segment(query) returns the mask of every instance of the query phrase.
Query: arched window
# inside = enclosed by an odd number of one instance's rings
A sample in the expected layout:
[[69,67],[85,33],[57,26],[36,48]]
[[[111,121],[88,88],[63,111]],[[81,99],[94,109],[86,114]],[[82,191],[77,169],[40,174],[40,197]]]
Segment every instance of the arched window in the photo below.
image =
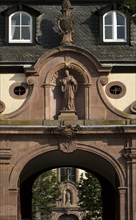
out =
[[32,43],[32,16],[29,14],[23,11],[19,11],[14,13],[9,16],[9,43]]
[[61,182],[69,180],[71,180],[75,182],[76,182],[76,168],[72,167],[61,167],[60,170],[60,178]]
[[109,11],[103,15],[103,41],[106,42],[125,42],[127,41],[126,36],[127,36],[126,29],[126,18],[124,14],[118,11]]

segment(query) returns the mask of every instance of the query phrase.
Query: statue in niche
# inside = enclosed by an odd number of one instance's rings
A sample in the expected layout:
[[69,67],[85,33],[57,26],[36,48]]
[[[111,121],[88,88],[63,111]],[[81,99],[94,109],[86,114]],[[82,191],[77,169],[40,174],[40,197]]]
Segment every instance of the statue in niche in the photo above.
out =
[[77,82],[73,76],[69,74],[69,70],[65,70],[65,74],[66,76],[64,78],[60,79],[61,85],[61,90],[64,94],[63,93],[63,98],[62,109],[64,110],[75,111],[75,94],[77,90]]
[[66,206],[70,206],[71,204],[71,194],[67,189],[66,194]]

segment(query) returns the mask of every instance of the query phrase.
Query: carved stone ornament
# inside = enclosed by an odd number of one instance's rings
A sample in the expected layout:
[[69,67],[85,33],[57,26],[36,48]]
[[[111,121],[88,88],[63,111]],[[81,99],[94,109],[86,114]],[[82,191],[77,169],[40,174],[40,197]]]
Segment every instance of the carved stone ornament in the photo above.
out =
[[62,11],[61,9],[62,15],[58,20],[58,27],[60,31],[61,35],[63,35],[63,39],[61,43],[64,44],[72,44],[73,42],[72,35],[74,32],[74,23],[71,16],[71,11],[72,9],[71,4],[69,0],[63,0],[62,7]]
[[106,76],[101,76],[100,79],[100,81],[103,86],[107,84],[108,82],[108,77]]
[[131,112],[136,114],[136,101],[135,101],[131,104],[130,108]]
[[78,125],[74,127],[73,127],[70,125],[66,126],[61,126],[63,127],[59,126],[60,127],[50,129],[50,133],[56,135],[57,135],[57,136],[59,140],[59,149],[64,152],[66,153],[70,153],[76,150],[77,148],[76,140],[75,137],[77,133],[78,129],[79,131],[80,126]]
[[7,140],[0,140],[0,164],[9,164],[10,163],[10,159],[12,155],[11,154],[11,147],[10,149],[9,141]]
[[70,126],[72,125],[68,125],[66,126],[58,126],[60,127],[50,129],[50,133],[56,135],[60,138],[60,137],[63,138],[67,138],[69,139],[74,137],[79,129],[80,129],[80,126],[78,125],[74,127]]
[[60,139],[59,148],[60,150],[66,153],[70,153],[76,150],[77,149],[77,145],[75,139],[73,142],[72,140],[67,138],[68,139]]
[[2,113],[5,109],[5,105],[1,100],[0,102],[0,113]]
[[29,85],[33,85],[34,83],[33,78],[32,77],[28,77],[27,80],[27,84]]

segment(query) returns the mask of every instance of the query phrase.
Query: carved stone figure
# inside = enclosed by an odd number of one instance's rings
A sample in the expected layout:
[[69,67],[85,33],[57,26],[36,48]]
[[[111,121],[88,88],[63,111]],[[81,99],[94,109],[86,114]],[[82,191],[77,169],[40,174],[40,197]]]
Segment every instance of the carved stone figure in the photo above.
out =
[[68,191],[66,191],[66,205],[69,206],[71,205],[71,193]]
[[64,44],[72,44],[73,40],[72,39],[72,35],[74,31],[74,23],[71,16],[71,11],[72,9],[71,4],[69,0],[63,0],[62,7],[62,11],[61,9],[62,15],[58,20],[58,27],[60,31],[60,32],[63,36],[63,39],[61,43]]
[[75,93],[77,90],[77,82],[73,76],[69,74],[69,72],[67,69],[65,72],[66,76],[62,79],[60,80],[61,84],[61,89],[64,94],[63,99],[62,109],[64,110],[68,110],[75,111]]

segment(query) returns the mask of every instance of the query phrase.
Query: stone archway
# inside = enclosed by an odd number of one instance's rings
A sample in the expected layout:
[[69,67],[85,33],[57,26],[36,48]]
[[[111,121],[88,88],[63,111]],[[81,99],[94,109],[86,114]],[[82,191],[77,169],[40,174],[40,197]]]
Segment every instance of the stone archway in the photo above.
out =
[[58,220],[78,220],[78,217],[74,215],[70,214],[71,215],[65,215],[67,214],[60,216]]
[[[25,190],[28,189],[28,192],[31,188],[31,183],[34,176],[35,175],[43,170],[47,170],[52,168],[70,165],[71,166],[79,167],[85,169],[91,170],[101,175],[110,183],[117,193],[121,192],[121,203],[120,208],[121,210],[125,208],[124,206],[126,193],[125,188],[125,176],[123,170],[118,162],[108,153],[103,150],[103,144],[96,141],[89,144],[81,143],[82,142],[77,142],[75,150],[69,154],[69,152],[63,152],[63,150],[58,149],[58,146],[54,145],[36,145],[24,154],[18,161],[13,168],[10,175],[9,182],[10,183],[9,188],[10,192],[18,188],[19,180],[21,185],[25,183]],[[17,194],[15,194],[14,200],[17,201]],[[116,218],[112,220],[117,220],[120,218],[116,217]],[[117,213],[117,209],[113,211]],[[16,207],[18,211],[18,208],[16,203]],[[81,157],[82,159],[82,165],[81,162]],[[112,196],[114,194],[109,194]],[[123,218],[126,219],[123,215]],[[119,202],[119,195],[118,200]],[[114,200],[115,203],[115,197]]]

